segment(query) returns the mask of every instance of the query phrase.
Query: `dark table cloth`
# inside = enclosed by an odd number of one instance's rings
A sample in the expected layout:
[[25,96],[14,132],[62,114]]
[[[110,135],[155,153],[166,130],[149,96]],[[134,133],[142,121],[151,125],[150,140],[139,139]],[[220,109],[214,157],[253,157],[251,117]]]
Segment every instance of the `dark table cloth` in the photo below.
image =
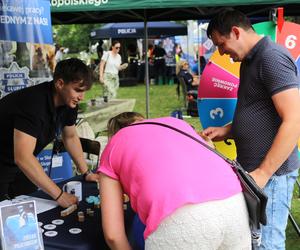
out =
[[[98,194],[97,184],[83,181],[81,176],[77,176],[69,180],[80,180],[82,183],[83,200],[80,202],[77,210],[71,214],[65,217],[61,217],[60,213],[64,208],[58,207],[42,213],[38,215],[38,220],[43,223],[42,228],[44,229],[43,237],[45,250],[63,250],[67,249],[78,250],[98,250],[109,249],[105,242],[101,225],[101,213],[100,208],[94,208],[94,206],[86,202],[85,198],[91,195],[97,196]],[[126,231],[130,241],[134,249],[138,249],[135,246],[132,225],[135,214],[128,203],[127,206],[127,210],[124,210]],[[44,225],[49,224],[56,219],[63,219],[65,224],[58,225],[52,230],[58,232],[57,236],[51,237],[45,236],[44,233],[51,230],[45,230]],[[41,191],[38,191],[31,196],[49,199],[51,198]],[[85,222],[78,222],[77,212],[79,211],[83,211],[85,215]],[[72,228],[80,228],[82,232],[78,234],[71,234],[68,230]],[[94,209],[94,216],[87,215],[86,210],[88,208]],[[63,182],[58,185],[62,186],[65,182]]]

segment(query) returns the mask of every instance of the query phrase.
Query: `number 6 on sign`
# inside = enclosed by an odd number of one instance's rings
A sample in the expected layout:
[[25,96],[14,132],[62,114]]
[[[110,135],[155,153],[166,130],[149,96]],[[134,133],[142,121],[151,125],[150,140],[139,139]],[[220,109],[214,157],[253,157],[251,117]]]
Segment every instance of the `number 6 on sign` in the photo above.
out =
[[288,22],[284,22],[283,27],[281,33],[277,28],[276,41],[276,42],[286,47],[290,52],[296,62],[299,58],[300,52],[300,45],[299,41],[300,37],[300,25],[295,23]]
[[285,41],[285,47],[289,49],[294,49],[296,47],[296,43],[297,37],[294,35],[291,35],[287,36],[287,37]]
[[218,107],[219,108],[213,109],[210,111],[210,117],[213,119],[215,119],[217,115],[218,116],[221,118],[223,117],[224,113],[223,109]]

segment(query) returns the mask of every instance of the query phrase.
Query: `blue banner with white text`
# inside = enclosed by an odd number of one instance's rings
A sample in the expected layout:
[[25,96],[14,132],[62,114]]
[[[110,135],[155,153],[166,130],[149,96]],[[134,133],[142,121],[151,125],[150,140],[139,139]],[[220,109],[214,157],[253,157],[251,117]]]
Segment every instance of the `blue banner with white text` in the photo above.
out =
[[50,0],[0,0],[0,40],[35,43],[42,44],[53,44],[52,33],[51,21],[50,6]]

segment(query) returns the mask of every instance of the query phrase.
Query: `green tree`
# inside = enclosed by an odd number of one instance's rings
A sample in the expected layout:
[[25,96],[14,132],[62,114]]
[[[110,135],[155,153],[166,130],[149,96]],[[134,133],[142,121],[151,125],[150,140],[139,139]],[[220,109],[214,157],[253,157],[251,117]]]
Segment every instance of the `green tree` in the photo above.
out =
[[90,33],[92,29],[102,26],[98,24],[68,24],[66,25],[54,25],[53,28],[54,42],[64,47],[69,48],[70,52],[73,53],[77,53],[84,50],[88,50],[90,39]]

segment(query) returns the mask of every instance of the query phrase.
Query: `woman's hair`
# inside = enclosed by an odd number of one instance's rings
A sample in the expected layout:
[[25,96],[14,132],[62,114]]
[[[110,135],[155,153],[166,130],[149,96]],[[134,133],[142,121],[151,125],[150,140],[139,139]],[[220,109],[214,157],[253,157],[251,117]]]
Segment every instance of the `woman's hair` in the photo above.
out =
[[128,126],[136,121],[145,119],[144,118],[142,114],[135,112],[124,112],[112,118],[108,121],[107,127],[108,133],[108,138],[110,138],[115,134],[121,129]]
[[112,46],[113,48],[116,44],[120,43],[119,44],[121,43],[117,40],[113,40],[111,45],[110,50],[112,50]]
[[184,65],[188,63],[186,60],[180,60],[178,64],[177,63],[176,71],[176,75],[178,75],[180,71],[183,67]]
[[177,43],[175,43],[175,49],[177,54],[181,57],[183,53],[183,51],[181,45]]

